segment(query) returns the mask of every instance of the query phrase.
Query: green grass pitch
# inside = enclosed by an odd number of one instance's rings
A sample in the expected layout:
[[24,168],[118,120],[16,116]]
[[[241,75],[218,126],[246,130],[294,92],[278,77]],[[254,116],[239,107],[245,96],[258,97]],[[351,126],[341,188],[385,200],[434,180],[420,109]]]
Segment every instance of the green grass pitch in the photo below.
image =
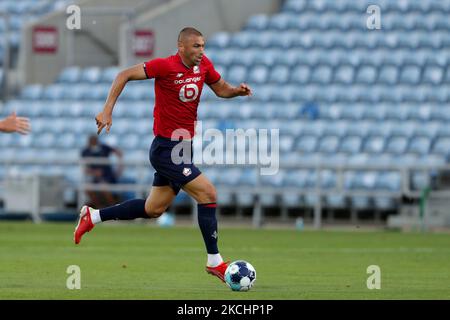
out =
[[[420,233],[376,232],[310,231],[227,228],[220,228],[220,246],[223,257],[231,260],[244,259],[253,264],[257,271],[257,281],[250,292],[233,292],[224,284],[204,271],[206,256],[200,231],[193,227],[178,227],[163,229],[153,224],[118,224],[113,222],[99,226],[85,236],[80,246],[75,246],[72,241],[73,224],[61,223],[48,223],[37,225],[24,222],[0,222],[0,299],[240,299],[265,299],[278,300],[301,299],[450,299],[450,234],[424,234]],[[81,270],[81,290],[68,290],[65,283],[70,275],[66,272],[69,265],[78,265]],[[381,270],[381,289],[368,290],[367,285],[369,265],[378,265]]]

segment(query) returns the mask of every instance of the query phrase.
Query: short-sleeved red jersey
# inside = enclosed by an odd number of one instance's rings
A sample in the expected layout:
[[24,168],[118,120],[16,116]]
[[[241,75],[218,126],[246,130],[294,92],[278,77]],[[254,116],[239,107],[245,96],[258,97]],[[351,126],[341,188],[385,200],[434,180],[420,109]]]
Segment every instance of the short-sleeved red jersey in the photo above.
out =
[[211,61],[204,54],[203,56],[200,65],[189,68],[182,61],[178,53],[166,58],[158,58],[145,62],[144,67],[146,74],[148,78],[155,78],[155,95],[154,118],[154,124],[153,131],[155,136],[159,136],[171,138],[173,132],[178,129],[186,129],[190,134],[191,139],[194,135],[194,125],[197,118],[197,110],[204,83],[208,84],[212,84],[220,80],[220,75],[215,69]]

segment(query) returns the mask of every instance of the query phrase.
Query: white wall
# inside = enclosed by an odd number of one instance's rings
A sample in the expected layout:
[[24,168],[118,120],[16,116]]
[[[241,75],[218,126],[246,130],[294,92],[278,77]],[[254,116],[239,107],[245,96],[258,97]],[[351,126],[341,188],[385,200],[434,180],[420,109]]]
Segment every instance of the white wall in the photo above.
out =
[[[119,29],[122,23],[127,20],[126,12],[138,7],[138,10],[148,10],[168,0],[146,0],[142,6],[143,0],[84,0],[77,3],[81,10],[81,30],[69,30],[66,26],[67,15],[65,9],[51,13],[36,22],[25,26],[22,35],[19,62],[19,72],[20,82],[24,84],[35,83],[52,83],[64,67],[72,65],[87,66],[95,65],[102,66],[107,66],[118,63],[119,57]],[[58,51],[53,54],[34,53],[32,46],[32,31],[35,25],[56,27],[58,34]]]

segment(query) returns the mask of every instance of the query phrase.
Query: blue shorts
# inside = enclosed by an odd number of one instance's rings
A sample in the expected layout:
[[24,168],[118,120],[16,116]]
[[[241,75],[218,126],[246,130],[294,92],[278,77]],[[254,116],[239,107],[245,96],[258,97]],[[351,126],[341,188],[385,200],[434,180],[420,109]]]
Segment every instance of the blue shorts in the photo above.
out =
[[[154,175],[153,186],[165,186],[169,185],[174,191],[177,195],[182,186],[193,180],[201,174],[200,170],[193,164],[193,152],[192,141],[172,141],[171,139],[158,136],[153,140],[149,153],[149,158],[150,162],[156,171]],[[180,160],[183,155],[183,150],[188,150],[189,147],[191,152],[190,161],[182,161],[181,163],[177,164],[172,161],[172,151],[176,145],[177,147],[176,151],[180,150],[179,156]],[[180,144],[184,147],[182,149]]]

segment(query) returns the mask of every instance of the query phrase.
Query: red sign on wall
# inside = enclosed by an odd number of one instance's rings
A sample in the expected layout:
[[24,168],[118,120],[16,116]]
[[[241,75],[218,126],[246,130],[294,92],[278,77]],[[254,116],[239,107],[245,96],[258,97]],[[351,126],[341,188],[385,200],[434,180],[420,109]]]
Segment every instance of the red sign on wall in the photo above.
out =
[[142,56],[149,57],[153,55],[154,49],[155,40],[153,31],[149,30],[135,30],[134,34],[133,45],[133,49],[135,56]]
[[56,27],[48,26],[37,26],[33,28],[32,41],[33,47],[33,51],[39,53],[56,53],[58,48],[58,32]]

